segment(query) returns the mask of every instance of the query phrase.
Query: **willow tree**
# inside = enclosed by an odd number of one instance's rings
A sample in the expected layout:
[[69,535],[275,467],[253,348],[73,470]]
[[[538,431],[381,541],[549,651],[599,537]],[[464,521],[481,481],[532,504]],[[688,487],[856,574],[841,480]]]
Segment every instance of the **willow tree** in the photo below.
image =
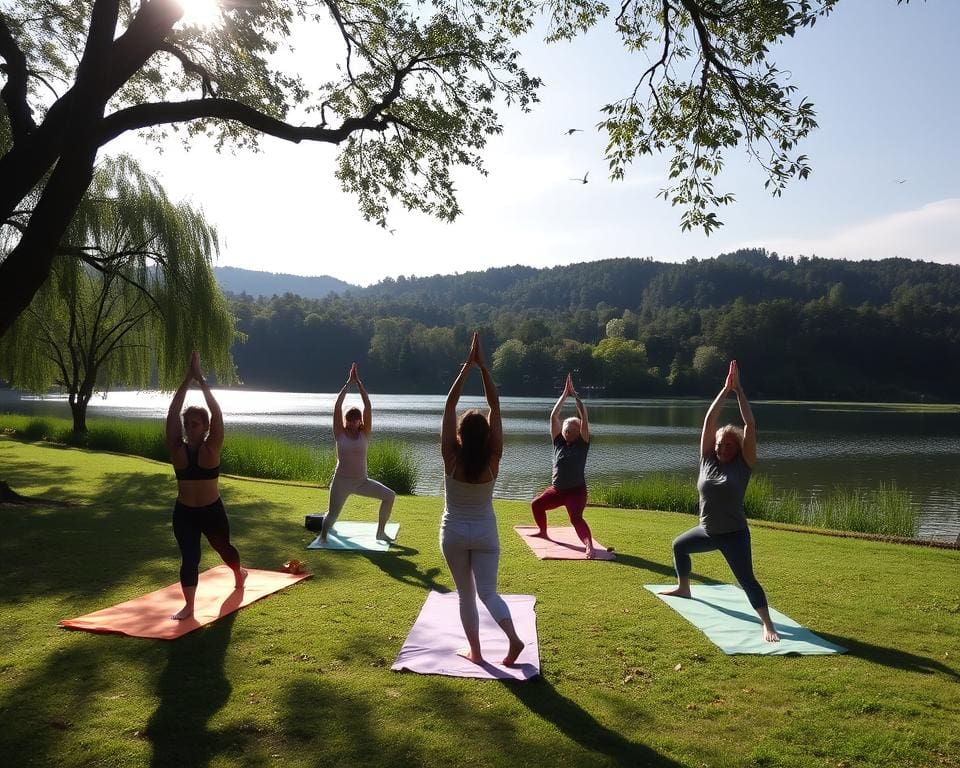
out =
[[17,387],[45,392],[52,384],[63,388],[68,394],[75,432],[86,431],[86,408],[93,394],[119,385],[145,388],[156,383],[172,388],[178,383],[190,351],[197,348],[207,366],[223,381],[234,377],[229,351],[235,336],[233,316],[228,310],[213,276],[211,260],[217,249],[217,234],[200,212],[186,204],[171,202],[157,180],[144,172],[127,156],[103,161],[66,232],[49,278],[0,342],[0,374]]

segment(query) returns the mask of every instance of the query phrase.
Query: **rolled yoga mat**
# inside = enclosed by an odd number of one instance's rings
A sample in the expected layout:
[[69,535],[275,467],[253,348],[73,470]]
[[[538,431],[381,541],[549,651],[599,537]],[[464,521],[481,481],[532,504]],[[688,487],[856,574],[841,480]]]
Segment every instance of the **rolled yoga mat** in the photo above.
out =
[[540,665],[534,606],[537,599],[531,595],[500,595],[508,606],[518,635],[526,644],[514,665],[506,666],[500,663],[508,651],[508,639],[481,602],[477,601],[480,620],[480,640],[484,661],[478,664],[457,655],[457,651],[466,648],[467,644],[460,618],[458,593],[440,593],[431,591],[427,598],[393,665],[391,670],[469,678],[527,680],[540,674]]
[[[307,549],[352,550],[375,551],[388,551],[391,543],[375,539],[377,523],[369,522],[337,521],[328,535],[328,539],[326,544],[321,543],[319,535],[307,545]],[[397,539],[400,523],[388,522],[385,526],[385,532],[392,539]]]
[[183,595],[179,583],[77,618],[60,620],[59,625],[66,628],[101,633],[111,633],[146,638],[172,640],[304,579],[309,578],[309,574],[296,574],[250,569],[242,590],[234,589],[235,579],[232,570],[225,564],[200,573],[195,602],[194,616],[180,621],[169,618],[183,607]]
[[769,607],[769,613],[781,639],[779,643],[768,643],[762,639],[762,624],[743,591],[735,585],[691,585],[691,598],[661,595],[657,592],[675,588],[676,584],[663,585],[645,585],[645,587],[700,630],[726,654],[791,655],[816,655],[847,652],[845,648],[826,641],[785,615]]
[[[536,535],[539,530],[537,526],[516,525],[514,529],[528,545],[538,559],[567,559],[586,560],[583,542],[579,539],[573,527],[547,527],[547,539]],[[611,560],[616,559],[613,551],[604,547],[593,538],[596,560]]]

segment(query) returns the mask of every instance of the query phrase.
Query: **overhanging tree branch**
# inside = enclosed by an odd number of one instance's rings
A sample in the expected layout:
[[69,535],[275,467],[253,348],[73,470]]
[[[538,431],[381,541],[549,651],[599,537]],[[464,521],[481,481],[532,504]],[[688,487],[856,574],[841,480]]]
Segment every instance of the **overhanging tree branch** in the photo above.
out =
[[0,93],[6,107],[10,122],[14,143],[21,141],[36,127],[27,99],[28,71],[26,58],[13,36],[2,14],[0,14],[0,56],[7,62],[3,69],[7,81]]

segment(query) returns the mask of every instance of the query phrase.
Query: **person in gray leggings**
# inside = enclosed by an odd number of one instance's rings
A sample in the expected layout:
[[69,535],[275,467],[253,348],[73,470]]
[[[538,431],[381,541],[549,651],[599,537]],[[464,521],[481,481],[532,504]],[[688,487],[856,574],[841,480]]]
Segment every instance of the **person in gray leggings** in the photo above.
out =
[[[701,434],[699,475],[698,482],[700,524],[683,533],[672,542],[674,563],[678,579],[678,586],[661,594],[690,598],[691,554],[720,550],[761,620],[764,640],[768,642],[779,642],[780,638],[770,617],[765,593],[753,572],[750,535],[744,508],[745,493],[757,456],[757,428],[749,403],[741,385],[736,361],[731,361],[724,387],[708,409]],[[742,429],[729,424],[718,429],[716,423],[727,397],[731,392],[735,393],[744,425]]]
[[[372,409],[370,399],[358,375],[356,362],[351,367],[347,381],[342,388],[335,404],[333,419],[333,428],[336,446],[337,462],[330,488],[328,511],[324,518],[319,541],[326,543],[329,532],[333,527],[349,495],[357,495],[379,499],[380,503],[376,536],[378,540],[391,541],[385,532],[385,526],[390,516],[396,495],[394,491],[367,476],[367,454],[372,425]],[[357,385],[364,407],[363,414],[356,408],[351,408],[343,416],[342,409],[347,390],[353,382]]]
[[[508,652],[501,662],[507,666],[514,663],[525,645],[518,636],[508,607],[496,590],[500,546],[492,499],[503,450],[503,436],[498,392],[481,354],[478,334],[474,333],[469,355],[448,394],[441,424],[441,453],[444,465],[444,508],[440,529],[440,546],[458,591],[460,616],[469,648],[458,653],[477,664],[483,661],[479,635],[479,616],[476,602],[478,596],[509,639]],[[486,415],[477,410],[468,410],[457,422],[456,409],[467,375],[474,365],[480,370],[489,411]]]

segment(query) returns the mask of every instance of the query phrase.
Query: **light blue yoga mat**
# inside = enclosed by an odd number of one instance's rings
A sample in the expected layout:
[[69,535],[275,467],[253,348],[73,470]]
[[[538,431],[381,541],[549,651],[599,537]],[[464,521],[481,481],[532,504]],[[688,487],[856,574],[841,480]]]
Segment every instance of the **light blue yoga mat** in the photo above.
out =
[[772,608],[768,610],[781,639],[778,644],[763,641],[761,621],[751,606],[743,590],[733,585],[691,585],[691,598],[685,598],[656,594],[660,591],[675,588],[675,584],[664,585],[645,585],[646,589],[653,593],[700,630],[726,654],[789,655],[815,655],[847,652],[846,648],[826,641],[788,617]]
[[[373,522],[338,521],[328,535],[328,539],[326,545],[319,542],[319,535],[308,545],[307,549],[349,550],[382,551],[388,551],[390,543],[375,539],[377,524]],[[385,527],[386,534],[392,539],[397,539],[400,523],[388,522]]]

